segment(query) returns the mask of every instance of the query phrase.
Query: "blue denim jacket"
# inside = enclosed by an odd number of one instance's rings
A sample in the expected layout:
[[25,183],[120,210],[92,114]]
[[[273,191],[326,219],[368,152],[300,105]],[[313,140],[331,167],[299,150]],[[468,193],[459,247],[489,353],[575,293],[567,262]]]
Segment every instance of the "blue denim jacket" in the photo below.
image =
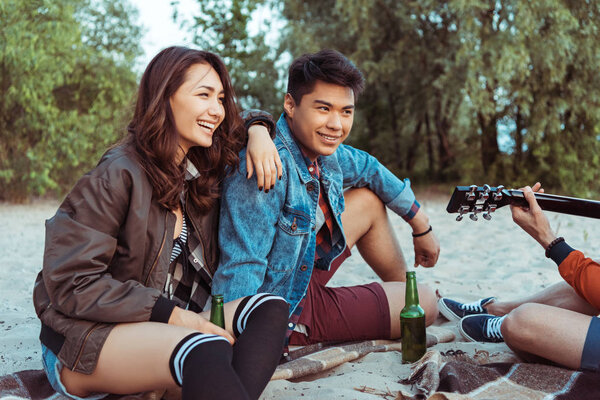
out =
[[213,279],[212,294],[223,294],[226,301],[261,292],[268,292],[284,297],[290,305],[290,315],[305,295],[312,273],[315,254],[316,232],[315,228],[319,191],[323,189],[335,218],[333,237],[341,237],[335,243],[330,254],[318,268],[329,269],[331,263],[345,248],[346,242],[341,225],[341,215],[344,210],[344,187],[367,187],[379,196],[389,208],[409,220],[419,208],[408,179],[400,180],[374,158],[365,152],[342,144],[333,155],[318,157],[321,182],[309,173],[305,160],[282,114],[277,124],[277,133],[275,141],[283,166],[283,176],[268,194],[258,190],[254,179],[246,179],[244,150],[241,154],[241,164],[239,170],[225,180],[221,202],[219,230],[220,264]]

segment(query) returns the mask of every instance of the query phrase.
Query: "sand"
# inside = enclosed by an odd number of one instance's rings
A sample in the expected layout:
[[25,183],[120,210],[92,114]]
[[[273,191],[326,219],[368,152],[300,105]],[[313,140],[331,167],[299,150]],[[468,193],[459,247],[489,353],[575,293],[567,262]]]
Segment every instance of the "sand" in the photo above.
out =
[[[481,219],[476,222],[466,219],[460,222],[455,222],[455,216],[445,212],[447,197],[420,199],[441,244],[441,254],[437,266],[430,269],[416,268],[418,280],[431,286],[445,296],[470,301],[493,295],[503,299],[512,299],[530,294],[561,280],[555,264],[544,256],[540,246],[512,222],[508,208],[499,209],[491,222]],[[41,267],[44,242],[44,221],[53,215],[58,205],[57,201],[42,201],[27,205],[0,204],[0,376],[24,369],[41,369],[40,350],[38,338],[40,325],[33,308],[31,295],[35,278]],[[410,393],[410,388],[397,382],[409,375],[410,367],[402,364],[400,352],[370,354],[355,362],[347,363],[321,374],[296,382],[283,380],[270,382],[261,399],[312,399],[335,398],[362,399],[393,399],[400,388]],[[583,251],[592,258],[600,259],[600,247],[591,245],[600,235],[600,224],[593,219],[548,213],[552,227],[574,247]],[[356,251],[334,277],[331,285],[352,285],[378,280]],[[454,324],[439,316],[435,324],[452,330],[458,335],[454,342],[435,345],[440,350],[459,349],[472,354],[478,350],[485,350],[492,354],[510,354],[510,350],[503,344],[468,343],[461,339]],[[398,216],[389,215],[402,245],[408,264],[412,265],[414,258],[409,226]]]

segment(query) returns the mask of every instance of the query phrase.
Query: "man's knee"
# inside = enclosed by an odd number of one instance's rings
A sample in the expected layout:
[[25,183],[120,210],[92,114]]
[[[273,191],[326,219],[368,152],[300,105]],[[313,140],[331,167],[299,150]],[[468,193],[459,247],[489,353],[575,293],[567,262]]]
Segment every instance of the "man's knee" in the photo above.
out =
[[[391,318],[399,318],[400,311],[404,304],[405,296],[405,290],[406,286],[404,282],[384,282],[382,285],[387,296],[390,308],[390,314]],[[428,286],[424,284],[418,284],[419,303],[425,312],[426,316],[426,325],[428,326],[434,323],[438,315],[437,297],[432,289]]]
[[344,192],[346,208],[361,213],[370,212],[368,213],[385,211],[385,205],[379,197],[374,192],[367,188],[351,188]]
[[526,303],[516,308],[507,314],[501,325],[501,331],[505,340],[508,344],[515,343],[519,343],[524,344],[535,341],[537,335],[535,327],[535,322],[536,318],[542,310],[540,310],[540,305],[532,303]]
[[434,323],[437,318],[438,314],[437,297],[434,292],[429,286],[422,284],[418,284],[419,300],[420,305],[424,310],[426,314],[426,325],[428,326]]

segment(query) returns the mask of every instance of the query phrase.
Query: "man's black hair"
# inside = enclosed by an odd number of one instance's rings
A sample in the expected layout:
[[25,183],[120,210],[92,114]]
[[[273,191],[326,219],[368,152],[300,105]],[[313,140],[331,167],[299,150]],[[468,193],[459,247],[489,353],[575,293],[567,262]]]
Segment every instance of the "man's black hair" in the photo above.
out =
[[305,54],[294,60],[290,66],[289,70],[287,91],[292,97],[296,104],[300,104],[302,97],[306,94],[312,92],[317,81],[321,81],[349,88],[353,90],[355,102],[364,87],[364,78],[362,74],[355,64],[338,51],[327,49],[311,54]]

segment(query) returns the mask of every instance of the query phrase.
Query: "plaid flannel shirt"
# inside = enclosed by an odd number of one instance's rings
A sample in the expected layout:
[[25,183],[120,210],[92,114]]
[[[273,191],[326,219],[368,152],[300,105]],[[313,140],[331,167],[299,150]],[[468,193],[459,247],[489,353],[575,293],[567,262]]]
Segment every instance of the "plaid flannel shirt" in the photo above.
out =
[[[332,247],[334,232],[334,226],[333,215],[321,189],[320,189],[318,202],[319,206],[317,210],[317,226],[321,225],[317,233],[316,238],[315,258],[314,259],[315,267],[319,267],[318,261],[331,251]],[[295,329],[302,332],[302,328],[298,324],[299,319],[302,312],[305,299],[303,298],[298,305],[290,317],[289,320],[288,330],[286,336],[286,348],[289,341],[290,336]],[[309,171],[313,177],[320,179],[318,161],[312,162],[305,156],[305,160]],[[285,349],[285,353],[289,352]]]
[[[203,311],[209,304],[208,300],[211,292],[212,273],[206,265],[202,243],[194,229],[194,225],[188,222],[187,217],[184,212],[184,227],[181,234],[175,241],[172,252],[170,267],[163,294],[167,299],[175,301],[179,307],[197,312]],[[191,161],[187,160],[185,179],[189,181],[198,178],[200,174]],[[185,210],[185,193],[181,194],[182,210]]]

